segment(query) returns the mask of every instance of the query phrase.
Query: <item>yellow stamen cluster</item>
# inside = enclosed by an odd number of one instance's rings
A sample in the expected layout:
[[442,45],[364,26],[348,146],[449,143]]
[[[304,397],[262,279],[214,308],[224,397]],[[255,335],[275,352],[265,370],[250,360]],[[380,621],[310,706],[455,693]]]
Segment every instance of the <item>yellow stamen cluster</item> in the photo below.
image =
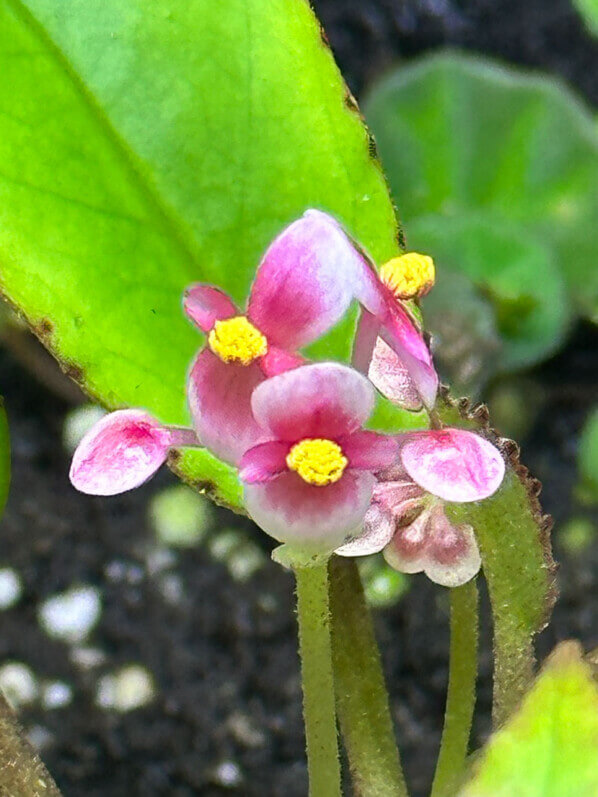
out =
[[434,262],[431,257],[413,252],[392,259],[382,266],[380,270],[380,276],[382,280],[398,299],[405,300],[423,296],[433,287],[435,280],[435,269]]
[[307,438],[294,445],[286,458],[286,463],[290,470],[295,471],[307,483],[316,486],[325,486],[338,481],[342,476],[348,464],[348,460],[344,455],[340,446],[331,440],[322,438]]
[[266,337],[243,315],[231,318],[217,321],[208,336],[208,344],[213,353],[217,355],[223,362],[247,366],[257,358],[266,354],[268,346]]

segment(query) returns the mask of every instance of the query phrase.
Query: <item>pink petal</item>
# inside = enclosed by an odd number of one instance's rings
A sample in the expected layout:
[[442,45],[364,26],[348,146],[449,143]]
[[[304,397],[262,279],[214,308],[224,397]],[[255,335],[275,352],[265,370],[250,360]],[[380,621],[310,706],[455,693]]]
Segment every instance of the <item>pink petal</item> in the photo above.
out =
[[370,505],[365,516],[363,529],[355,538],[336,549],[335,553],[345,557],[370,555],[381,551],[393,537],[395,526],[392,514],[381,505],[374,501]]
[[248,449],[270,438],[254,420],[251,410],[251,398],[253,391],[265,378],[256,362],[246,366],[224,363],[207,348],[199,353],[192,366],[187,385],[188,400],[195,430],[201,443],[212,451],[218,458],[236,465]]
[[252,399],[253,412],[257,422],[275,438],[280,440],[295,441],[308,437],[323,437],[333,439],[346,435],[358,429],[372,412],[374,404],[374,391],[367,379],[349,367],[335,363],[318,363],[304,366],[268,379],[255,390]]
[[354,341],[352,357],[352,366],[362,373],[368,375],[376,343],[378,339],[381,323],[376,317],[366,310],[362,309],[357,328]]
[[410,477],[427,491],[447,501],[459,503],[481,500],[491,495],[499,488],[505,474],[505,464],[499,451],[488,441],[472,432],[456,429],[448,429],[413,433],[401,449],[401,460]]
[[330,215],[311,209],[301,218],[290,225],[276,238],[267,251],[258,269],[248,304],[248,317],[272,343],[284,349],[294,351],[317,339],[341,319],[357,294],[369,291],[372,302],[380,303],[369,265],[337,223]]
[[434,582],[447,587],[457,587],[472,579],[479,571],[481,564],[481,558],[472,527],[468,525],[454,526],[447,518],[442,507],[438,506],[433,510],[429,525],[429,542],[427,548],[427,559],[424,570],[426,574]]
[[406,573],[424,572],[434,582],[447,587],[456,587],[465,583],[475,576],[482,564],[471,525],[454,526],[447,518],[442,506],[437,505],[425,511],[409,526],[397,530],[392,540],[384,550],[384,557],[393,568]]
[[287,469],[286,457],[290,449],[290,444],[277,441],[263,443],[248,450],[243,456],[240,462],[239,478],[246,483],[261,483],[270,481]]
[[238,315],[239,311],[229,297],[221,290],[208,284],[196,283],[187,288],[184,295],[184,310],[189,319],[205,333],[209,332],[213,327],[216,321]]
[[347,471],[338,482],[322,487],[309,485],[293,472],[286,472],[266,484],[245,484],[245,505],[251,517],[265,532],[279,541],[300,545],[305,548],[322,551],[331,551],[340,545],[360,528],[369,505],[375,478],[368,472]]
[[83,437],[74,454],[70,471],[70,479],[75,489],[88,494],[105,496],[118,494],[138,487],[152,476],[165,461],[170,443],[169,432],[145,411],[131,409],[114,412],[104,417]]
[[371,431],[357,431],[345,438],[339,438],[338,442],[349,461],[348,467],[377,472],[389,467],[399,458],[399,442],[396,436],[385,435]]
[[426,547],[428,540],[428,523],[430,514],[429,510],[424,510],[408,525],[397,529],[391,541],[384,550],[384,557],[391,567],[405,573],[415,573],[420,572],[424,569],[426,561]]
[[396,353],[382,338],[378,338],[376,342],[368,373],[369,379],[380,392],[392,402],[414,412],[422,408],[422,399],[409,372]]
[[259,363],[262,370],[267,377],[274,376],[296,368],[306,363],[305,358],[285,351],[275,346],[269,345],[267,353],[260,358]]
[[399,302],[393,300],[389,307],[389,313],[382,326],[380,335],[396,354],[401,367],[406,370],[416,390],[425,406],[431,409],[435,404],[439,381],[432,360],[430,352],[421,334],[407,313]]

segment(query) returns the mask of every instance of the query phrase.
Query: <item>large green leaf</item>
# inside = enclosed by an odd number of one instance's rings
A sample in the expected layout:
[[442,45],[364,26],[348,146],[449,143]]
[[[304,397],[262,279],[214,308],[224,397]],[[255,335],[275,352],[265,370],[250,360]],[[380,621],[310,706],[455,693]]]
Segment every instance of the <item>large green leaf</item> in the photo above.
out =
[[[0,0],[0,287],[85,390],[110,408],[126,405],[144,406],[166,422],[185,423],[184,374],[201,339],[181,315],[181,290],[192,280],[214,281],[243,303],[261,253],[277,231],[311,205],[333,212],[378,261],[397,254],[397,224],[382,173],[373,155],[369,137],[323,39],[318,23],[305,0],[154,0]],[[233,470],[201,450],[179,463],[191,481],[207,484],[217,499],[239,507],[239,485]],[[329,336],[318,352],[341,357],[349,356],[346,324]]]
[[410,220],[430,214],[459,218],[472,211],[483,210],[499,219],[515,220],[550,246],[582,311],[598,320],[598,239],[594,233],[598,209],[598,136],[592,114],[564,87],[553,80],[504,68],[492,62],[458,54],[439,54],[387,75],[375,88],[366,106],[366,115],[376,135],[382,159],[408,233]]
[[540,484],[530,477],[526,468],[520,464],[518,447],[512,441],[497,438],[488,426],[487,412],[484,406],[471,410],[466,400],[459,403],[448,402],[440,412],[446,423],[470,428],[490,438],[501,450],[507,462],[507,471],[502,485],[496,494],[482,502],[448,505],[447,512],[456,523],[468,523],[474,528],[481,553],[484,574],[488,584],[494,624],[494,689],[493,716],[495,725],[501,725],[510,715],[528,688],[533,676],[534,654],[534,637],[546,624],[555,599],[554,569],[549,534],[551,523],[550,518],[542,515],[538,499]]
[[506,726],[492,737],[476,768],[478,772],[461,793],[461,797],[580,797],[593,797],[598,794],[598,689],[589,666],[583,660],[577,643],[570,642],[559,645],[517,713]]

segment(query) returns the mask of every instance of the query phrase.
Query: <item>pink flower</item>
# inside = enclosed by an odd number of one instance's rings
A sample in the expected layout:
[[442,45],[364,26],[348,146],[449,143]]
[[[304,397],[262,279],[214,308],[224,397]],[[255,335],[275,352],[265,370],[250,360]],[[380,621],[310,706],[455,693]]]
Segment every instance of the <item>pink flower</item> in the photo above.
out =
[[264,437],[269,441],[250,448],[241,459],[240,478],[245,484],[245,502],[249,514],[261,528],[279,541],[293,543],[308,549],[330,551],[361,529],[376,481],[374,473],[389,466],[397,458],[398,446],[397,439],[360,429],[374,407],[374,390],[366,378],[349,367],[334,363],[309,364],[272,378],[256,387],[252,397],[252,411]]
[[427,346],[412,320],[364,256],[353,244],[337,222],[325,213],[311,209],[288,227],[272,242],[258,268],[244,315],[222,291],[209,285],[195,284],[188,289],[185,300],[185,312],[208,337],[207,345],[198,355],[191,369],[188,385],[189,404],[198,438],[219,457],[236,465],[245,449],[265,439],[251,412],[250,401],[254,389],[266,378],[296,367],[303,362],[296,352],[330,330],[344,315],[353,300],[357,299],[366,309],[374,337],[371,341],[363,334],[368,322],[362,324],[357,359],[366,373],[376,337],[380,334],[399,356],[419,404],[434,405],[438,381]]
[[373,492],[373,501],[365,517],[364,533],[335,551],[342,556],[362,556],[382,551],[389,564],[399,571],[412,573],[424,571],[432,581],[448,587],[458,586],[473,578],[480,568],[481,561],[472,526],[452,524],[446,516],[443,502],[460,503],[478,501],[490,496],[498,489],[504,477],[505,465],[499,451],[485,439],[468,431],[454,429],[406,434],[400,449],[400,461],[378,475],[379,480]]
[[184,428],[163,426],[144,410],[130,409],[110,413],[93,426],[80,442],[74,454],[70,471],[70,479],[75,489],[88,494],[105,496],[118,494],[138,487],[150,478],[166,460],[169,449],[177,447],[197,446],[198,442],[194,432]]

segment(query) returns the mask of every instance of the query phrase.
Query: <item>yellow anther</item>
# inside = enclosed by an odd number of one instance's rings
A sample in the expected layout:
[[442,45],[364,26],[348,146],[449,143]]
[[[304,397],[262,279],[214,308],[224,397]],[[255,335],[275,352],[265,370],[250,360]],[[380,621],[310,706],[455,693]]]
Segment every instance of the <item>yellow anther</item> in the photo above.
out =
[[257,358],[266,354],[268,346],[266,337],[243,315],[231,318],[217,321],[208,336],[208,344],[213,353],[217,355],[224,362],[247,366]]
[[341,478],[348,463],[348,459],[344,455],[340,446],[331,440],[322,438],[307,438],[294,445],[286,458],[287,466],[298,474],[307,483],[316,486],[325,486],[336,482]]
[[424,296],[433,287],[435,280],[435,269],[434,262],[431,257],[413,252],[392,259],[382,266],[380,270],[380,276],[382,280],[397,298],[404,300]]

